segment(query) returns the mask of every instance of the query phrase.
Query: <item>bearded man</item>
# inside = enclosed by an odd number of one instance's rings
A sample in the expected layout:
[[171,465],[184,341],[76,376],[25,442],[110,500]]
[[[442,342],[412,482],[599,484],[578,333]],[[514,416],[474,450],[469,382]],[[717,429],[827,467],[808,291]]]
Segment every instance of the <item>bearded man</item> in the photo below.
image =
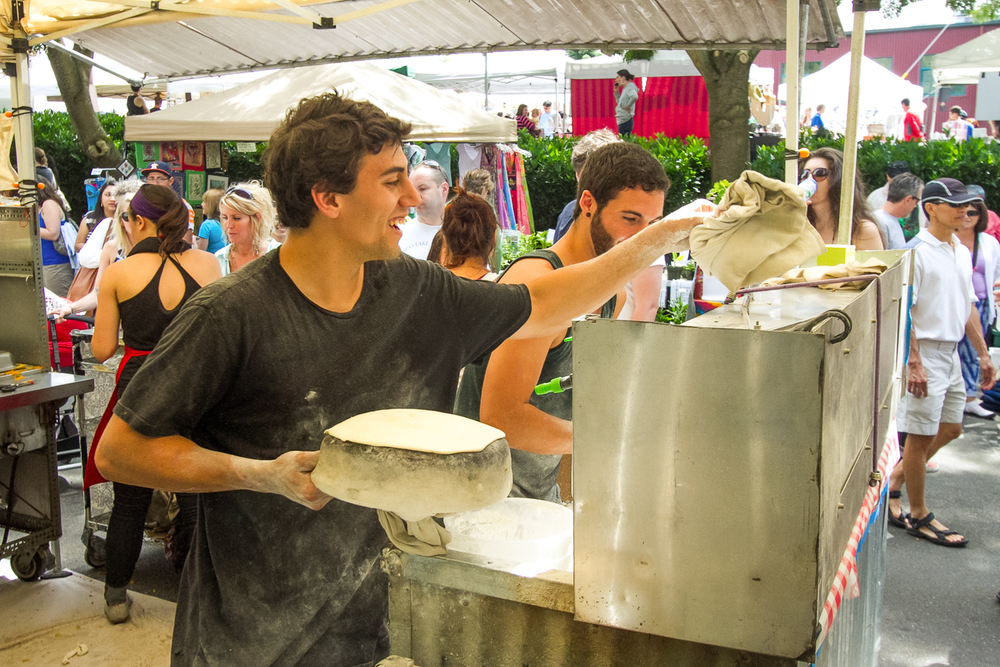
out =
[[[572,392],[535,396],[535,385],[572,374],[572,342],[566,329],[553,336],[506,341],[488,356],[466,367],[457,397],[455,412],[504,430],[511,449],[513,476],[512,496],[560,502],[560,490],[557,482],[562,455],[572,453]],[[520,258],[498,279],[500,283],[522,284],[551,272],[598,257],[661,217],[669,181],[661,164],[648,152],[634,143],[611,143],[589,154],[578,180],[574,219],[566,234],[549,249],[535,251]],[[604,318],[617,317],[626,299],[622,290],[597,312]]]

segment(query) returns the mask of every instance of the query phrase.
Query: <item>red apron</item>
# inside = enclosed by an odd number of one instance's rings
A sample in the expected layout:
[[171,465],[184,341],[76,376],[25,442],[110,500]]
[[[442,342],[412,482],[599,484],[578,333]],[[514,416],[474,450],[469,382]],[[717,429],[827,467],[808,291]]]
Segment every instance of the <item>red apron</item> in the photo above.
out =
[[84,490],[93,485],[109,481],[102,476],[96,467],[95,456],[101,437],[112,415],[117,402],[117,386],[126,363],[132,358],[149,355],[151,351],[135,350],[125,345],[124,355],[119,365],[116,377],[116,384],[109,401],[95,432],[93,442],[88,455],[84,478]]

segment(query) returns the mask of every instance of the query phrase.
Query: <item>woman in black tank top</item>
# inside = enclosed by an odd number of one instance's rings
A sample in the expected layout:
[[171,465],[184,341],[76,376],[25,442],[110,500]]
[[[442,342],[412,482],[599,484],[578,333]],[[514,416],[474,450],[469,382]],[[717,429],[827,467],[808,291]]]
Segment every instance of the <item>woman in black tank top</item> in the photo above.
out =
[[[102,362],[117,351],[119,324],[126,352],[119,367],[116,390],[96,432],[85,475],[85,487],[104,481],[94,465],[95,452],[115,404],[184,303],[203,285],[221,276],[219,265],[213,255],[192,248],[183,240],[188,228],[188,213],[185,205],[170,188],[144,184],[132,199],[127,216],[127,223],[134,245],[127,258],[107,268],[101,284],[92,346],[95,357]],[[153,490],[115,482],[113,507],[107,533],[107,570],[105,592],[105,615],[113,624],[128,620],[131,600],[126,591],[140,553],[146,516],[152,497]],[[177,494],[182,516],[171,541],[177,566],[183,563],[197,517],[197,497],[191,494]]]

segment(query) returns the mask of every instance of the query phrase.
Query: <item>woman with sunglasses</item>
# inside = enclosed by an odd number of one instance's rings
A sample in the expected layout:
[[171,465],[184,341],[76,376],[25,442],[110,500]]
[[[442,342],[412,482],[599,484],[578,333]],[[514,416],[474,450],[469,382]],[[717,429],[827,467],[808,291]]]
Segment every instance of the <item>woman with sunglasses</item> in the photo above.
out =
[[[843,170],[843,154],[838,150],[828,147],[824,147],[812,152],[811,156],[800,166],[800,180],[810,175],[817,183],[816,193],[809,199],[807,213],[809,221],[820,234],[826,244],[836,244],[841,198],[841,181]],[[854,197],[850,241],[858,250],[882,250],[886,247],[878,226],[873,220],[873,215],[867,203],[865,188],[860,176],[860,172],[856,171]]]
[[273,249],[279,247],[280,243],[270,237],[275,225],[275,209],[270,192],[257,181],[240,183],[226,191],[219,203],[220,220],[230,244],[215,253],[224,276],[234,272]]
[[[220,277],[219,264],[212,254],[191,248],[185,237],[188,231],[188,213],[184,202],[168,187],[147,184],[141,186],[128,205],[126,228],[134,244],[127,258],[108,267],[101,282],[92,345],[94,355],[100,362],[110,358],[118,348],[120,325],[126,352],[119,366],[116,388],[96,432],[85,475],[85,486],[105,481],[94,466],[95,454],[105,427],[119,398],[182,306],[200,287]],[[128,620],[131,601],[126,592],[141,549],[145,519],[152,496],[152,489],[116,483],[114,487],[114,501],[107,534],[107,572],[105,590],[105,615],[113,624]],[[195,496],[180,494],[181,524],[191,529],[196,519]]]
[[[1000,242],[985,232],[988,225],[988,213],[983,201],[975,201],[969,205],[964,223],[957,234],[958,238],[972,253],[973,271],[973,284],[976,301],[975,306],[979,314],[984,336],[996,317],[996,307],[993,296],[993,286],[1000,277]],[[980,405],[978,400],[981,390],[979,379],[980,366],[979,357],[971,342],[965,337],[959,342],[958,349],[966,391],[966,413],[985,419],[992,419],[994,414]],[[969,191],[973,192],[973,186],[969,186]]]

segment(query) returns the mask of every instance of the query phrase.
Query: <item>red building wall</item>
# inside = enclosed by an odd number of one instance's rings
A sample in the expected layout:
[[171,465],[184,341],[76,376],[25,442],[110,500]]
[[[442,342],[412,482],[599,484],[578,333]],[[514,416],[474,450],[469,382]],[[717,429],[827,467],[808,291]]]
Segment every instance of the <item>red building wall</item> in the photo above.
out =
[[[866,33],[864,55],[870,58],[892,58],[891,70],[900,77],[913,65],[907,77],[913,83],[920,84],[920,62],[914,63],[940,31],[942,26],[907,29],[875,31]],[[1000,28],[1000,23],[954,25],[945,30],[925,55],[932,55],[949,50],[994,29]],[[947,109],[957,104],[974,116],[977,86],[968,84],[963,95],[940,100],[937,118],[938,125],[947,119]],[[851,39],[849,35],[838,47],[817,52],[812,50],[807,51],[805,62],[821,62],[824,67],[850,51]],[[760,67],[771,67],[775,70],[774,91],[781,82],[781,66],[785,61],[785,51],[761,51],[753,62]],[[924,120],[925,127],[931,118],[932,97],[924,100],[928,107]]]

